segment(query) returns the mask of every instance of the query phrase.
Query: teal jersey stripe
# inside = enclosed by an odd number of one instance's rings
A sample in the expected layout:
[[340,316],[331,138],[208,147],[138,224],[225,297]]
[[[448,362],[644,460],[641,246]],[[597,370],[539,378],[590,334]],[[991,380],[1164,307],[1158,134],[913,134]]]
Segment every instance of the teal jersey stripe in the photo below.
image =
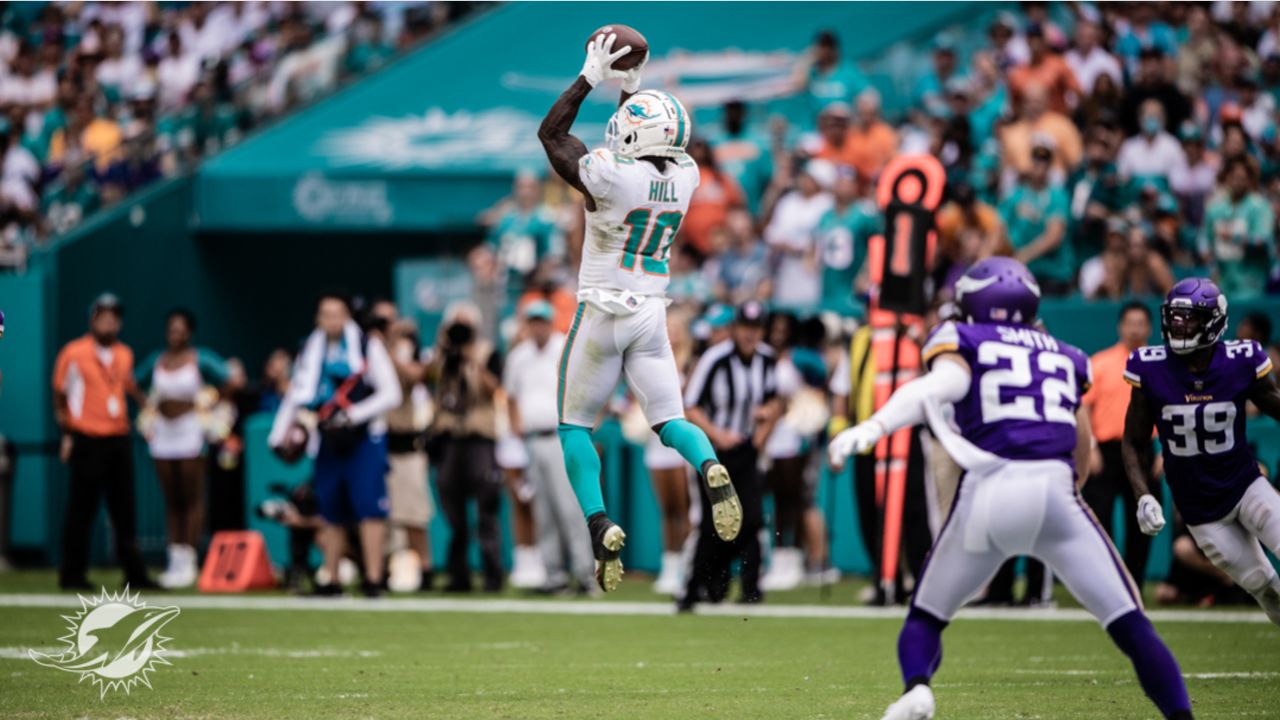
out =
[[560,421],[563,422],[563,408],[566,383],[567,365],[585,307],[585,303],[580,302],[574,317],[562,354],[558,376],[557,408]]

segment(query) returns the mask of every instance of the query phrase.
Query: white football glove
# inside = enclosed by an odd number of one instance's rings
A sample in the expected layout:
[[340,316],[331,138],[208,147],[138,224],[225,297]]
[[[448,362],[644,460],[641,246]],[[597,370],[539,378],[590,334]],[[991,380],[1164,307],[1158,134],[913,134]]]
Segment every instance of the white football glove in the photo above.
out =
[[1166,524],[1161,503],[1150,494],[1144,494],[1139,498],[1136,513],[1139,526],[1142,532],[1150,536],[1156,536]]
[[641,78],[642,72],[649,59],[649,55],[647,51],[644,57],[640,64],[630,70],[622,71],[622,89],[625,93],[633,94],[639,91],[641,86]]
[[617,78],[626,79],[627,75],[626,71],[616,70],[611,67],[614,62],[631,51],[631,46],[626,46],[615,51],[613,47],[617,39],[616,33],[605,36],[597,36],[591,40],[586,49],[586,59],[580,74],[594,89],[602,80]]
[[853,454],[865,454],[871,451],[885,434],[884,428],[877,422],[873,420],[868,420],[838,434],[830,441],[828,449],[831,465],[842,465],[845,459]]

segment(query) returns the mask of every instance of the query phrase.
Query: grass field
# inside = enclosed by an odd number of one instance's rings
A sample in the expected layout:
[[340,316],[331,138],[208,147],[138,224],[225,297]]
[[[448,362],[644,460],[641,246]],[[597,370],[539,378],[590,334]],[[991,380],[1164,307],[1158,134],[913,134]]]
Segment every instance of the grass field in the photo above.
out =
[[[183,613],[166,628],[173,665],[151,674],[153,688],[106,695],[68,673],[39,666],[26,657],[26,648],[56,650],[71,596],[46,595],[53,579],[47,573],[0,574],[0,717],[5,718],[643,718],[875,718],[900,690],[894,657],[899,618],[873,612],[857,617],[765,617],[731,606],[718,615],[670,616],[639,581],[625,584],[619,600],[534,601],[512,598],[494,600],[295,600],[282,595],[214,598],[148,593],[150,604],[179,604]],[[1156,718],[1121,656],[1097,625],[1068,612],[1011,614],[1014,619],[959,619],[946,634],[946,660],[935,684],[941,718]],[[1207,613],[1156,622],[1182,664],[1199,718],[1280,718],[1280,629],[1260,622],[1236,622],[1237,614]],[[855,584],[840,584],[824,604],[813,589],[771,599],[771,611],[801,615],[852,611]]]

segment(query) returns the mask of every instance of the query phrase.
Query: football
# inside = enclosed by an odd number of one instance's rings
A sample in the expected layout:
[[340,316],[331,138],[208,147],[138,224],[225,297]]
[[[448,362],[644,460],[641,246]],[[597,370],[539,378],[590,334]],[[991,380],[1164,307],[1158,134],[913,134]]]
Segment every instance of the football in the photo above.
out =
[[590,35],[584,46],[589,45],[592,40],[601,35],[617,34],[617,37],[613,46],[615,50],[628,46],[632,48],[628,54],[620,58],[614,63],[613,67],[620,70],[629,70],[638,66],[646,57],[649,47],[645,38],[636,30],[628,26],[617,24],[603,26]]

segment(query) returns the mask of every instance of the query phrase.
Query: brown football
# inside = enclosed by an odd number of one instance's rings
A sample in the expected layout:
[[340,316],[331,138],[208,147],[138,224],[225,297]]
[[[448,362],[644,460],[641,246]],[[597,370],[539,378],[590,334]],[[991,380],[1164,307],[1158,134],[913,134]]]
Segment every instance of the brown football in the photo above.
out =
[[602,26],[590,35],[584,46],[600,35],[616,34],[617,37],[613,46],[615,50],[630,46],[631,50],[628,54],[618,59],[612,66],[617,70],[629,70],[638,66],[644,59],[648,52],[648,44],[644,37],[636,30],[628,26],[617,24]]

